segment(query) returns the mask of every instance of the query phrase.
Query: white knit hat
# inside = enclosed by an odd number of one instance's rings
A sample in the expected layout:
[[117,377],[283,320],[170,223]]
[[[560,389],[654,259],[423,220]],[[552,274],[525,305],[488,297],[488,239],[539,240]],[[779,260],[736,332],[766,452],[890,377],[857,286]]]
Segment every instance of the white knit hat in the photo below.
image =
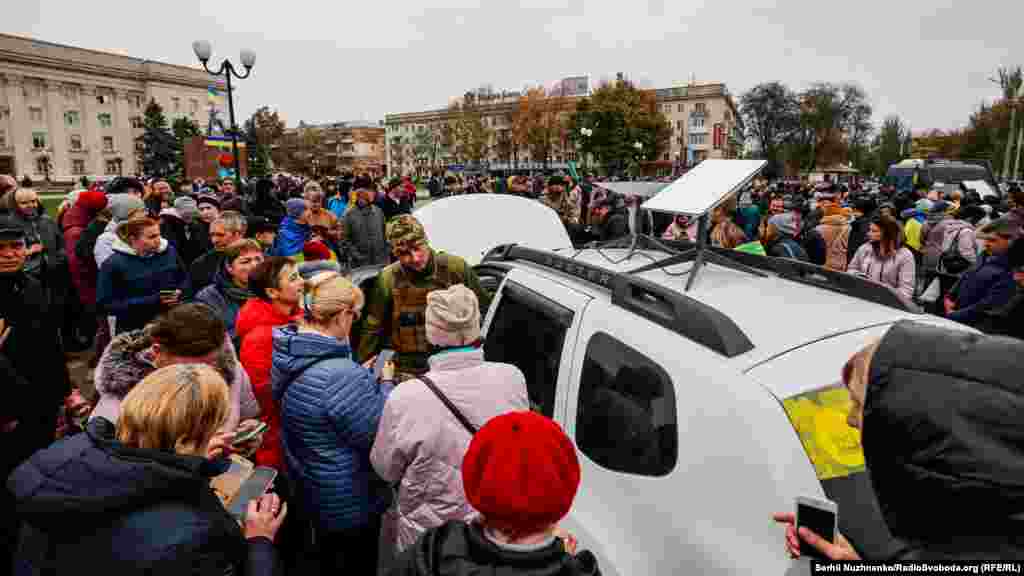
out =
[[427,341],[437,347],[446,348],[464,346],[475,342],[480,339],[480,316],[478,300],[475,293],[462,284],[456,284],[445,290],[434,290],[427,295],[427,304],[425,316]]

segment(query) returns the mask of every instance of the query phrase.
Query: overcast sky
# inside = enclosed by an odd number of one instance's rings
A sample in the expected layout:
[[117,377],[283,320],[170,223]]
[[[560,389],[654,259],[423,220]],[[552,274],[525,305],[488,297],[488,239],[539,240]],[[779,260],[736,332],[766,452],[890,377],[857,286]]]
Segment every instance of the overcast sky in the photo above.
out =
[[133,0],[13,0],[5,4],[0,31],[178,64],[194,65],[191,40],[205,37],[213,43],[215,59],[227,56],[237,63],[239,48],[252,47],[258,55],[253,75],[235,91],[240,121],[262,104],[280,109],[291,126],[300,121],[380,120],[388,113],[409,112],[445,106],[449,98],[486,83],[499,90],[552,81],[565,76],[588,74],[594,80],[622,71],[650,86],[667,87],[692,77],[702,81],[724,81],[735,95],[762,81],[780,80],[797,89],[815,81],[856,81],[866,88],[878,119],[898,113],[915,130],[959,127],[980,102],[996,99],[1000,89],[989,81],[999,65],[1024,65],[1024,0],[861,0],[857,1],[761,0],[700,1],[696,0],[523,0],[385,0],[342,2],[303,0],[178,0],[158,3]]

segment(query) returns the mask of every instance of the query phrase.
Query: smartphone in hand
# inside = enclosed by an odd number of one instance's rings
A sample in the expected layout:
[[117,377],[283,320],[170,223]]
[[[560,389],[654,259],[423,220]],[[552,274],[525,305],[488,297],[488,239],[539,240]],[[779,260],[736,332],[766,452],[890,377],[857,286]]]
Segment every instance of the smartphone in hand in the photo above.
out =
[[268,429],[268,424],[265,422],[260,422],[258,425],[248,429],[237,432],[232,441],[232,446],[238,446],[244,444],[257,437]]
[[[798,531],[801,527],[805,527],[825,540],[834,543],[836,537],[838,521],[837,503],[824,499],[805,497],[796,497],[795,527]],[[807,556],[817,559],[825,559],[822,554],[801,539],[800,556]]]
[[373,370],[373,375],[375,380],[379,381],[386,363],[392,361],[395,353],[394,349],[383,349],[378,355]]

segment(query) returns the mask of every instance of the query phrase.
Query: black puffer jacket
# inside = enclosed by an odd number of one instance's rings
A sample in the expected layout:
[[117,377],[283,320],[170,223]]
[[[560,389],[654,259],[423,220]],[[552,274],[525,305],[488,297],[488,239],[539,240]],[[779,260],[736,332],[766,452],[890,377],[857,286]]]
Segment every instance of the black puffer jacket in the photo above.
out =
[[14,471],[6,485],[17,501],[17,508],[24,525],[16,557],[15,574],[112,574],[221,575],[225,574],[270,576],[277,569],[273,544],[265,538],[244,539],[238,523],[227,513],[209,485],[209,479],[227,468],[218,462],[160,451],[127,448],[114,440],[114,425],[102,418],[92,419],[86,432],[67,438],[37,453]]
[[500,548],[485,536],[480,525],[451,521],[425,533],[416,544],[401,554],[396,560],[389,576],[467,576],[481,574],[500,574],[504,576],[599,576],[600,572],[593,555],[586,551],[574,556],[567,554],[559,540],[539,550],[531,552],[510,551]]
[[863,445],[867,465],[883,516],[893,535],[911,544],[899,556],[908,559],[1002,559],[1024,558],[1024,428],[1021,424],[1024,411],[1024,344],[1017,340],[944,329],[911,322],[901,322],[888,331],[873,359],[864,410]]

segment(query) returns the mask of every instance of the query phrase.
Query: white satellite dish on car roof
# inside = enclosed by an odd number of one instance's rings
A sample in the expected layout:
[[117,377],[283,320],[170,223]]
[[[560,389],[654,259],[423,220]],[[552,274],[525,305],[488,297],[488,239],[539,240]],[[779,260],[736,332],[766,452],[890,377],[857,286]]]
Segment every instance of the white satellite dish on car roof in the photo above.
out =
[[699,216],[707,214],[734,193],[750,182],[767,164],[767,160],[735,160],[709,159],[703,161],[678,179],[663,188],[652,198],[643,203],[642,207],[649,210],[692,216]]

